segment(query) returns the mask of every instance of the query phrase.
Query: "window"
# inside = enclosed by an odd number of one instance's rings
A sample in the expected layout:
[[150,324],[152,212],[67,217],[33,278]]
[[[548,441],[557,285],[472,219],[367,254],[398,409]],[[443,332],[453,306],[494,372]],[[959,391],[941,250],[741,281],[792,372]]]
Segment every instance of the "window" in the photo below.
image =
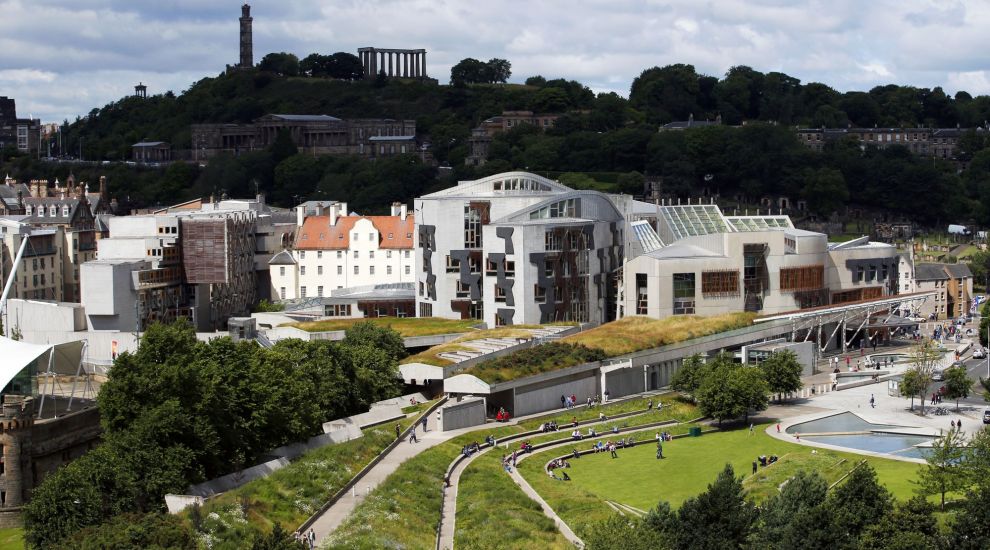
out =
[[305,276],[306,274],[306,267],[304,266],[300,266],[299,271],[300,269],[300,274],[301,276]]
[[359,252],[358,250],[354,250],[353,253],[353,257],[354,259],[358,259],[359,257]]
[[496,284],[495,289],[495,301],[503,303],[506,302],[506,292],[504,288]]
[[337,275],[342,275],[343,267],[342,265],[338,265],[337,268]]
[[280,266],[279,271],[280,276],[285,276],[285,268],[284,266]]
[[432,317],[432,304],[426,303],[419,303],[419,317]]
[[50,206],[49,211],[51,217],[55,217],[57,214],[57,208],[55,205],[51,205],[53,206]]
[[317,275],[323,275],[323,267],[324,266],[321,265],[317,266]]
[[637,298],[636,307],[636,315],[647,315],[648,307],[648,299],[647,276],[646,274],[638,273],[636,275],[636,294]]
[[460,298],[465,298],[469,297],[470,293],[470,285],[457,281],[455,288],[455,297]]
[[25,213],[27,216],[31,216],[32,214],[32,207],[29,205],[25,207]]
[[534,285],[534,301],[538,303],[546,303],[546,289],[538,285]]
[[373,265],[369,267],[369,274],[371,275],[375,275],[375,266]]
[[356,232],[355,231],[352,235],[352,240],[356,242],[358,239],[359,234]]
[[323,286],[318,286],[318,291],[317,296],[319,297],[323,297]]
[[473,274],[480,273],[481,262],[480,258],[472,257],[468,257],[469,272]]
[[807,266],[780,269],[780,291],[816,290],[824,287],[824,265],[811,265]]
[[424,294],[424,284],[423,282],[419,282],[418,285],[418,295],[422,297]]
[[286,288],[284,287],[280,287],[280,297],[283,301],[286,297]]
[[354,275],[358,275],[359,273],[359,266],[355,265],[353,268]]
[[560,234],[553,230],[546,230],[545,233],[545,251],[557,251],[561,250],[561,241]]
[[369,251],[369,259],[374,259],[375,255],[374,250],[370,250],[372,251]]
[[[323,255],[323,251],[317,251],[317,259],[322,259]],[[322,238],[322,233],[321,236]]]
[[408,259],[410,256],[410,252],[411,251],[407,250],[405,251],[404,252],[404,257]]
[[369,242],[374,242],[375,240],[375,233],[369,233]]
[[464,235],[465,249],[482,248],[482,232],[481,228],[482,224],[481,213],[481,209],[469,206],[465,206],[464,211]]
[[486,262],[486,275],[495,275],[498,269],[498,265],[496,261],[489,259]]
[[62,207],[62,216],[64,217],[68,217],[69,215],[69,208],[67,205]]
[[324,306],[325,316],[332,317],[349,317],[351,314],[351,308],[350,304],[328,304]]
[[307,290],[306,286],[301,286],[300,289],[300,297],[302,298],[306,298],[307,296]]
[[37,209],[37,216],[40,217],[45,217],[45,210],[43,206],[39,205]]
[[342,259],[343,257],[343,251],[339,250],[336,253],[337,260],[338,259]]
[[386,257],[387,259],[391,259],[392,257],[392,250],[387,250],[386,253]]
[[553,261],[549,260],[544,260],[544,273],[545,277],[552,277],[554,273]]
[[695,273],[675,273],[673,276],[673,314],[677,315],[684,314],[694,314],[695,308]]
[[515,275],[515,262],[507,260],[505,262],[505,274],[507,277],[511,277]]
[[392,267],[393,266],[390,265],[386,266],[387,271],[386,272],[387,275],[392,275]]
[[301,260],[305,259],[305,251],[303,250],[299,252],[299,259]]
[[404,268],[404,271],[405,275],[409,275],[411,271],[411,267],[408,265],[407,264]]
[[456,273],[460,271],[460,260],[454,259],[450,255],[446,255],[446,273]]

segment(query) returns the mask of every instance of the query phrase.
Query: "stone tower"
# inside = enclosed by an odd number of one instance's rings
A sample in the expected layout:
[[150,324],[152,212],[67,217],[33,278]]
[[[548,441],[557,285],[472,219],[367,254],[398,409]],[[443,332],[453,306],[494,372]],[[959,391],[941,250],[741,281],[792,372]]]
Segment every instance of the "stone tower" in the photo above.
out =
[[0,419],[0,444],[2,444],[2,466],[0,466],[0,480],[2,480],[2,494],[0,494],[0,508],[20,507],[25,501],[25,493],[31,489],[30,467],[31,445],[31,432],[34,419],[34,406],[32,396],[3,395],[2,412]]
[[242,7],[242,15],[239,20],[240,22],[240,58],[239,67],[243,69],[253,68],[253,52],[252,23],[253,19],[250,15],[250,5],[244,4]]

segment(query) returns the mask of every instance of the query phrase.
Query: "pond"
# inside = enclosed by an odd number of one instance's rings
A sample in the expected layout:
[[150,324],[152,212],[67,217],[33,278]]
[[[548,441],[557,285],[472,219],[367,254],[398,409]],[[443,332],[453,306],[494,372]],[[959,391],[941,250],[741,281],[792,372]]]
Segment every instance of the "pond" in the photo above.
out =
[[924,458],[924,450],[915,446],[933,441],[934,437],[873,432],[868,434],[846,435],[823,435],[803,437],[804,440],[854,449],[915,458]]
[[850,412],[842,413],[806,422],[787,427],[786,432],[790,434],[799,433],[855,432],[860,431],[868,431],[882,429],[900,428],[904,426],[877,424],[873,424]]

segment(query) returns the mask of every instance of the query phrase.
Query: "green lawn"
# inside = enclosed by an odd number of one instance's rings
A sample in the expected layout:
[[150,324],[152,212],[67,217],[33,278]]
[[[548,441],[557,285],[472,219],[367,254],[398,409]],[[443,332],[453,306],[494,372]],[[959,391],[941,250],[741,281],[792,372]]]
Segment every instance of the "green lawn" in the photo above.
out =
[[21,528],[5,528],[0,530],[0,550],[23,550],[25,547],[23,535],[25,531]]
[[[529,459],[521,465],[521,472],[532,485],[578,534],[588,523],[607,518],[612,512],[603,501],[610,500],[645,510],[653,509],[660,500],[667,500],[675,509],[688,498],[703,492],[727,462],[731,463],[737,475],[750,477],[752,460],[761,454],[795,457],[811,454],[812,448],[775,439],[765,434],[761,425],[752,437],[747,429],[705,434],[699,438],[683,438],[664,444],[665,460],[655,459],[655,446],[650,444],[619,451],[619,459],[612,459],[609,454],[590,455],[571,462],[572,467],[568,472],[572,480],[566,483],[549,479],[542,470],[543,459]],[[900,500],[914,495],[914,480],[921,465],[917,464],[818,449],[816,454],[824,454],[820,465],[831,467],[825,474],[828,480],[837,479],[844,470],[865,459],[877,472],[880,481]],[[765,495],[770,491],[754,486],[754,495]],[[829,466],[846,458],[845,466]]]
[[380,317],[378,318],[344,319],[334,319],[318,321],[287,323],[281,326],[290,326],[310,332],[340,331],[345,330],[354,324],[360,322],[370,322],[376,325],[391,327],[404,337],[423,336],[467,332],[472,330],[479,322],[473,319],[465,320],[457,320],[438,318],[408,318]]
[[640,316],[632,316],[563,338],[562,342],[582,345],[603,350],[610,358],[646,349],[654,348],[708,335],[751,326],[756,315],[752,313],[737,312],[707,317],[701,316],[675,316],[659,320]]

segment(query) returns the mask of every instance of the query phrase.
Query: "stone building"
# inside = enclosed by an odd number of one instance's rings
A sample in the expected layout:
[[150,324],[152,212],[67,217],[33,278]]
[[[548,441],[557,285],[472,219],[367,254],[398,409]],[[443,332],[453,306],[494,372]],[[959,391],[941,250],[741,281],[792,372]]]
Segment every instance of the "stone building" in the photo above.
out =
[[371,119],[357,119],[347,120],[327,115],[270,114],[262,117],[249,124],[195,124],[191,126],[192,155],[195,160],[204,161],[224,152],[236,155],[253,151],[264,150],[273,144],[281,132],[287,132],[299,151],[316,155],[357,155],[370,158],[417,152],[415,120]]
[[543,131],[554,126],[560,115],[554,114],[540,114],[529,111],[504,111],[501,115],[486,119],[477,127],[473,129],[469,138],[470,154],[465,160],[465,165],[482,166],[487,162],[490,146],[495,136],[524,124],[529,124]]
[[169,162],[171,159],[171,147],[169,143],[161,141],[144,141],[136,143],[132,146],[132,159],[138,163],[156,163]]
[[[857,140],[863,146],[870,146],[882,149],[896,145],[905,147],[914,154],[921,156],[930,156],[948,160],[955,159],[958,150],[959,140],[968,129],[949,128],[866,128],[848,127],[850,128],[797,128],[796,134],[800,142],[813,151],[822,151],[826,143],[845,138]],[[976,132],[986,132],[984,128],[975,128]]]
[[426,68],[426,49],[398,49],[365,47],[358,49],[358,57],[361,61],[365,77],[371,79],[375,78],[382,73],[387,78],[399,78],[428,79]]
[[4,96],[0,96],[0,150],[9,147],[15,147],[18,152],[38,156],[41,138],[41,124],[40,119],[18,118],[16,114],[16,104],[14,99]]

